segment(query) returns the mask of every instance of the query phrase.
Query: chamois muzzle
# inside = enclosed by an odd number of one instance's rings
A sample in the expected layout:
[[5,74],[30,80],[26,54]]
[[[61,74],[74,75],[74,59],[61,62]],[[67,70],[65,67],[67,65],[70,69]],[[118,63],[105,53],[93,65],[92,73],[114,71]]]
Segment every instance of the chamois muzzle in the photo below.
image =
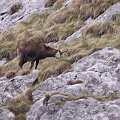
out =
[[58,60],[59,59],[63,53],[67,52],[69,50],[58,50],[58,51],[55,56]]

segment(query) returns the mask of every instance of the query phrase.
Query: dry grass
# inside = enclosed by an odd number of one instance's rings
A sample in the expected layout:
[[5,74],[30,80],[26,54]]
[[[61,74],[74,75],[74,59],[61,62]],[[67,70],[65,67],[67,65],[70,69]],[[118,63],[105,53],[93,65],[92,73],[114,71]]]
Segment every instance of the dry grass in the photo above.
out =
[[15,36],[13,32],[12,33],[13,29],[12,28],[10,29],[8,29],[2,32],[1,31],[0,38],[1,43],[3,41],[7,41],[7,40],[11,41],[15,39]]
[[5,75],[8,71],[16,71],[17,72],[19,68],[18,65],[18,59],[16,58],[11,61],[1,66],[0,67],[0,77]]
[[32,71],[25,69],[24,71],[24,69],[19,72],[19,73],[22,77],[22,75],[26,75],[30,73]]
[[[107,46],[115,47],[119,49],[120,49],[120,43],[119,45],[120,38],[119,34],[115,33],[113,33],[111,37],[111,34],[107,36],[96,38],[98,37],[94,37],[94,36],[87,39],[85,40],[87,41],[81,40],[82,41],[76,40],[66,45],[61,45],[63,46],[62,49],[68,49],[68,52],[64,55],[63,56],[60,60],[53,58],[42,60],[39,64],[38,68],[41,72],[40,73],[40,78],[41,80],[45,80],[46,78],[51,76],[52,75],[56,75],[60,74],[65,71],[67,70],[65,69],[71,69],[70,65],[74,62],[81,58],[94,52],[97,50],[101,49]],[[6,72],[10,70],[14,70],[18,69],[18,61],[19,60],[15,59],[4,65],[0,68],[1,69],[1,73],[0,74],[3,76]],[[29,69],[30,64],[29,63],[25,65],[23,69],[25,69],[23,70]]]
[[15,96],[14,100],[18,100],[23,101],[28,100],[32,101],[32,92],[35,90],[36,86],[29,88],[22,93],[16,96]]
[[55,31],[51,31],[47,33],[45,39],[45,41],[50,42],[55,42],[59,41],[59,39],[58,32]]
[[16,73],[15,71],[9,71],[5,74],[6,78],[8,78],[9,79],[15,77]]
[[78,5],[80,9],[80,17],[85,20],[86,19],[88,19],[90,17],[94,18],[94,19],[101,14],[109,7],[119,1],[119,0],[110,1],[104,0],[84,0],[86,1],[82,0],[74,0],[77,2],[75,3],[77,7]]
[[100,37],[107,34],[112,34],[116,32],[117,32],[117,26],[115,25],[116,24],[111,21],[107,21],[103,23],[99,23],[101,22],[94,23],[88,27],[83,30],[83,32],[84,36],[88,35],[92,35],[96,37]]
[[[64,49],[68,49],[68,52],[64,55],[63,55],[61,59],[58,60],[54,58],[49,58],[41,61],[38,67],[38,69],[40,72],[39,77],[39,81],[38,85],[47,78],[53,75],[54,76],[58,75],[64,72],[72,70],[71,65],[74,62],[94,52],[107,46],[109,46],[114,47],[120,49],[120,36],[118,30],[119,32],[119,25],[118,21],[119,15],[115,18],[114,18],[112,22],[107,22],[103,24],[96,24],[91,27],[84,32],[87,34],[91,34],[93,35],[86,38],[88,39],[84,40],[75,40],[67,45],[63,44],[62,47]],[[54,26],[50,25],[51,27],[45,31],[31,30],[31,25],[28,24],[30,23],[21,23],[20,28],[19,26],[18,32],[16,29],[16,32],[20,34],[19,35],[23,33],[27,30],[28,33],[33,36],[29,38],[29,36],[25,35],[23,35],[22,39],[28,38],[27,40],[38,40],[48,42],[48,39],[52,39],[56,37],[58,37],[58,38],[62,36],[62,32],[61,35],[59,32],[59,34],[54,30],[58,29],[58,31],[65,31],[69,28],[67,27],[62,27],[64,26],[68,26],[70,25],[76,27],[71,23],[73,22],[69,23],[69,19],[66,23],[62,24],[54,24]],[[29,109],[32,103],[32,99],[31,94],[33,90],[34,92],[35,87],[33,87],[33,88],[25,92],[13,101],[6,104],[7,108],[8,108],[17,116],[16,120],[24,120],[25,118],[25,114]],[[20,74],[20,71],[18,69],[18,58],[16,58],[1,67],[0,68],[0,76],[6,75],[8,70],[9,72],[13,70],[17,71],[17,74]],[[69,96],[69,100],[86,99],[84,98],[92,97],[99,101],[103,101],[110,100],[118,99],[118,95],[114,94],[109,98],[104,96],[96,96],[89,94],[84,94],[82,95],[77,97],[71,96]],[[8,47],[3,47],[5,46],[9,46],[12,48],[13,43],[15,42],[22,41],[16,37],[15,41],[11,43],[9,43],[7,39],[10,37],[1,37],[4,38],[2,43],[1,41],[1,47],[0,45],[1,48],[5,48],[0,51],[0,53],[2,53],[2,56],[7,56],[7,52],[1,52],[2,51],[3,51]],[[29,67],[30,63],[26,63],[23,69],[23,74],[27,74],[28,72]],[[81,81],[73,82],[73,81],[67,84],[71,84],[70,85],[82,83]],[[14,49],[9,49],[8,52],[10,52],[9,55],[15,53]],[[42,34],[47,34],[46,39],[41,38]],[[31,24],[35,22],[31,21]],[[117,24],[117,32],[116,29],[115,30]],[[13,50],[13,52],[9,51]]]
[[55,21],[55,23],[60,24],[58,23],[63,23],[68,19],[72,20],[77,19],[78,15],[77,17],[77,11],[74,7],[75,10],[71,9],[65,11],[63,10],[59,12],[55,13],[51,15],[50,15],[48,19],[52,20],[50,21]]
[[14,100],[10,102],[7,102],[4,106],[9,109],[9,110],[15,114],[16,118],[16,120],[26,120],[25,116],[26,112],[30,109],[31,103],[32,105],[31,101],[27,100],[21,101],[18,99],[19,100]]
[[112,16],[112,19],[116,24],[117,25],[119,26],[120,24],[120,14],[116,14]]
[[26,120],[26,114],[30,108],[30,107],[32,104],[32,93],[36,88],[36,86],[35,86],[31,88],[29,88],[24,92],[17,96],[11,101],[7,102],[4,104],[3,105],[4,107],[9,109],[9,110],[15,114],[16,118],[14,119],[19,120]]
[[90,98],[90,97],[95,99],[100,102],[113,101],[120,98],[118,96],[114,91],[113,94],[110,96],[105,96],[107,95],[100,96],[96,96],[88,92],[84,92],[86,93],[83,93],[79,96],[68,96],[68,100],[71,101],[81,99],[85,99]]
[[[0,67],[0,76],[6,75],[6,77],[10,78],[14,76],[12,71],[16,71],[15,75],[26,74],[31,71],[28,71],[30,64],[28,63],[23,67],[23,71],[20,71],[18,65],[18,58],[16,58],[16,47],[19,42],[29,40],[47,42],[59,41],[60,39],[64,39],[80,28],[84,23],[85,20],[90,17],[95,18],[100,14],[104,12],[107,8],[119,0],[110,1],[104,0],[75,0],[74,3],[67,8],[56,12],[50,13],[46,11],[40,14],[34,14],[30,16],[28,22],[23,22],[19,23],[15,29],[9,29],[5,31],[0,33],[0,58],[6,57],[12,60],[6,64]],[[40,72],[39,77],[39,81],[38,85],[47,78],[51,76],[55,76],[67,71],[72,71],[71,64],[79,59],[107,46],[114,47],[120,49],[120,37],[119,33],[120,27],[119,29],[120,24],[119,19],[120,19],[119,15],[115,15],[117,16],[113,16],[112,22],[107,22],[103,24],[99,24],[97,23],[93,25],[86,29],[84,34],[88,36],[86,40],[76,40],[66,45],[62,45],[62,49],[68,49],[68,51],[62,58],[58,60],[54,58],[47,59],[43,60],[39,63],[38,69]],[[34,91],[35,87],[33,87],[26,91],[15,99],[14,101],[6,103],[6,107],[10,109],[16,116],[18,120],[24,120],[26,112],[28,111],[32,103],[32,97],[31,93]],[[108,99],[113,100],[119,98],[114,93],[110,98],[106,98],[103,96],[98,97],[90,94],[83,94],[79,98],[83,98],[92,97],[100,101],[104,101]],[[53,10],[56,10],[60,8],[65,0],[57,0],[53,5]],[[81,81],[71,82],[71,81],[67,84],[77,84],[82,83]],[[70,97],[70,101],[71,100],[79,99],[74,97]],[[92,36],[89,35],[92,34]]]
[[49,0],[45,3],[45,7],[50,7],[54,5],[54,3],[58,0]]
[[53,10],[58,10],[62,7],[63,3],[67,0],[58,0],[54,3],[53,8]]
[[44,62],[41,66],[41,71],[43,72],[40,72],[40,81],[43,81],[49,77],[53,75],[55,76],[60,74],[64,72],[66,70],[70,69],[71,67],[69,63],[68,62],[62,61],[61,60],[57,61],[52,60],[51,62],[51,60],[49,61]]
[[[98,15],[105,11],[108,7],[117,2],[119,1],[117,0],[112,1],[100,0],[85,0],[87,1],[79,0],[75,0],[70,6],[59,11],[58,12],[54,11],[53,12],[47,11],[47,10],[41,13],[34,14],[29,17],[28,22],[22,22],[18,24],[16,28],[12,29],[9,29],[5,31],[0,33],[0,41],[2,48],[2,50],[0,50],[0,58],[6,57],[9,59],[13,59],[16,55],[16,45],[14,45],[20,42],[18,41],[25,41],[29,39],[33,39],[37,40],[42,38],[43,42],[49,42],[53,41],[55,42],[60,40],[61,39],[65,39],[77,30],[83,25],[85,20],[90,17],[96,18]],[[106,25],[105,29],[102,32],[102,34],[98,29],[98,32],[95,32],[97,35],[104,34],[106,29],[109,29],[108,33],[114,32],[114,28],[113,30],[111,26]],[[56,6],[60,7],[65,0],[58,0],[54,3],[53,8],[53,10]],[[95,27],[93,31],[89,31],[92,32],[97,31],[97,29]],[[118,16],[116,20],[119,25],[119,20]],[[101,29],[103,29],[103,26],[101,26]]]
[[79,80],[71,80],[67,82],[68,85],[72,85],[79,84],[83,83],[83,81]]
[[71,4],[68,8],[53,14],[52,16],[51,14],[51,19],[57,23],[62,23],[66,21],[68,19],[75,20],[73,19],[78,19],[78,18],[85,21],[87,19],[90,17],[94,18],[94,19],[101,14],[109,7],[115,3],[119,1],[119,0],[112,1],[100,0],[93,0],[95,1],[91,0],[82,1],[80,0],[74,0],[73,4]]

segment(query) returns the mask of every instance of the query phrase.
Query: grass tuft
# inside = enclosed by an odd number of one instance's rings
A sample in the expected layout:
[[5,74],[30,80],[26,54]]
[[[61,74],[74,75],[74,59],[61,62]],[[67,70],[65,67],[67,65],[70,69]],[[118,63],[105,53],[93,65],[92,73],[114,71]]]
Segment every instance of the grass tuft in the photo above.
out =
[[58,0],[49,0],[45,3],[45,7],[50,7],[54,5],[54,3]]
[[112,34],[116,32],[116,30],[117,26],[112,22],[111,21],[107,21],[103,23],[97,22],[98,23],[93,23],[93,24],[83,30],[83,32],[84,36],[88,35],[92,35],[96,37],[100,37],[107,34]]
[[9,110],[15,114],[16,118],[16,120],[26,120],[25,115],[27,111],[28,113],[28,109],[29,110],[31,105],[31,101],[27,100],[23,101],[18,100],[14,100],[10,102],[7,102],[4,106],[9,109]]
[[15,77],[16,73],[15,71],[9,71],[5,74],[6,78],[8,78],[9,79]]

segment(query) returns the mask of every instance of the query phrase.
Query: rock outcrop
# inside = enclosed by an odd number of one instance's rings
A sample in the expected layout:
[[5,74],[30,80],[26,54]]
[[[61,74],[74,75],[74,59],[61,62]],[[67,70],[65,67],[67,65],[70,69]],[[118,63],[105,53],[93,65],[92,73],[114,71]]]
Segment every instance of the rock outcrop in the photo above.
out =
[[0,66],[6,63],[6,61],[7,63],[6,58],[2,58],[4,59],[0,60]]
[[119,2],[115,4],[109,8],[102,14],[95,19],[95,20],[91,18],[89,18],[85,23],[87,24],[81,28],[74,33],[70,36],[67,38],[66,38],[65,42],[68,42],[75,39],[79,39],[77,38],[82,39],[83,38],[82,34],[82,30],[89,26],[90,25],[96,22],[104,22],[111,19],[113,15],[118,14],[120,13],[120,2]]
[[13,78],[9,79],[8,79],[5,77],[0,78],[0,104],[5,103],[7,101],[12,99],[16,96],[28,89],[28,88],[34,86],[37,81],[38,75],[38,71],[36,70],[31,73],[27,75],[21,76],[17,76]]
[[[14,0],[1,0],[0,5],[0,15],[1,13],[0,20],[0,30],[6,29],[6,28],[15,26],[18,22],[25,20],[27,20],[28,16],[32,15],[30,14],[41,12],[47,8],[43,7],[45,6],[45,2],[48,0],[16,0],[18,1]],[[13,11],[15,12],[11,12],[14,14],[7,14],[11,11],[11,7],[14,7],[12,6],[16,4],[17,3],[21,3],[21,7],[17,7],[16,9],[18,9]]]
[[[47,79],[42,83],[38,86],[36,90],[32,92],[32,96],[33,104],[30,109],[26,114],[26,119],[29,120],[89,120],[120,120],[120,51],[114,48],[107,47],[81,59],[76,62],[72,64],[72,69],[70,72],[64,73],[56,77],[51,77]],[[37,13],[47,9],[44,7],[47,0],[5,0],[0,1],[0,9],[1,13],[0,18],[1,19],[0,24],[0,31],[9,27],[13,27],[19,22],[23,20],[27,20],[28,16],[33,13]],[[6,102],[11,100],[16,96],[22,93],[30,87],[34,86],[38,81],[39,71],[35,70],[27,75],[22,76],[18,76],[9,79],[5,77],[0,78],[0,103],[1,105]],[[81,31],[86,27],[90,25],[95,22],[103,22],[109,20],[115,14],[120,13],[120,2],[118,2],[94,20],[91,18],[84,22],[87,24],[66,39],[65,42],[68,42],[75,39],[79,38],[83,38]],[[0,107],[0,120],[14,120],[16,116],[7,109]],[[12,6],[10,6],[17,2],[21,2],[21,6],[17,8],[14,12],[10,13],[9,12]],[[67,0],[63,5],[60,10],[70,5],[74,0]],[[7,62],[3,59],[0,63],[0,66]],[[61,40],[60,42],[54,44],[60,44]]]
[[111,119],[118,120],[120,119],[120,98],[119,100],[120,94],[120,53],[117,49],[111,48],[105,48],[81,59],[73,64],[72,67],[73,67],[73,71],[66,73],[64,73],[56,77],[53,77],[49,78],[38,87],[32,94],[34,103],[29,111],[26,116],[28,120],[74,120],[72,119],[79,120],[77,119],[86,120],[91,120],[89,119],[98,120],[107,120]]
[[0,120],[15,120],[15,115],[7,109],[0,108]]

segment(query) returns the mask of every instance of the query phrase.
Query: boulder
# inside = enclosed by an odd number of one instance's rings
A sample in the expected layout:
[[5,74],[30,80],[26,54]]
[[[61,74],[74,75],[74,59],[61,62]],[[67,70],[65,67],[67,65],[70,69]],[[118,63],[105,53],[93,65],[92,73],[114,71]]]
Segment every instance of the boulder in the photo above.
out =
[[0,109],[0,120],[15,120],[15,115],[7,109],[1,108]]
[[[0,30],[3,30],[10,27],[14,27],[18,22],[25,20],[27,20],[28,16],[29,16],[34,13],[43,12],[41,11],[45,10],[45,6],[44,8],[46,2],[48,1],[46,0],[16,0],[18,1],[12,0],[1,0],[0,5]],[[16,5],[19,3],[20,6]]]
[[30,87],[34,86],[36,83],[38,79],[38,74],[39,74],[38,70],[34,70],[34,71],[27,75],[21,76],[17,76],[13,78],[9,79],[5,77],[0,78],[0,104],[1,104],[7,101],[12,99],[16,96],[20,94],[26,90]]
[[2,58],[4,59],[0,60],[0,66],[6,63],[7,62],[6,58]]

